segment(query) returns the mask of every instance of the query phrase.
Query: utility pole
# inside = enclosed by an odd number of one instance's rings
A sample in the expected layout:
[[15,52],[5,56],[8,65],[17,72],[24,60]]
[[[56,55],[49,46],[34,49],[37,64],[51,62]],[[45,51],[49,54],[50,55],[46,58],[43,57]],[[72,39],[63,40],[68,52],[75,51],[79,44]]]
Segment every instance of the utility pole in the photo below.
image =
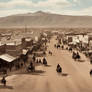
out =
[[27,25],[25,25],[25,32],[27,32]]

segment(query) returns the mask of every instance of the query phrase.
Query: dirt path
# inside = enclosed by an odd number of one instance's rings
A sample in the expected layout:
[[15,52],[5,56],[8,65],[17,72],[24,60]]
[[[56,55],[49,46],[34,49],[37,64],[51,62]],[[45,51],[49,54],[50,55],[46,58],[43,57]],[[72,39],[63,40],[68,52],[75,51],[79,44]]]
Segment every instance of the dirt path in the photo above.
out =
[[[7,84],[8,84],[7,88],[4,89],[1,85],[0,88],[0,92],[92,92],[92,88],[91,86],[92,82],[92,78],[89,76],[89,72],[92,67],[84,56],[81,54],[83,60],[85,60],[85,62],[76,62],[73,60],[72,59],[72,54],[65,50],[58,50],[54,48],[55,40],[55,38],[54,37],[51,41],[51,42],[48,49],[52,51],[53,52],[53,56],[47,55],[47,58],[46,56],[49,65],[48,67],[40,66],[39,66],[35,69],[40,70],[44,71],[39,73],[40,74],[23,74],[15,75],[7,77]],[[61,74],[57,74],[56,69],[56,67],[58,63],[62,66],[63,70],[63,77]]]

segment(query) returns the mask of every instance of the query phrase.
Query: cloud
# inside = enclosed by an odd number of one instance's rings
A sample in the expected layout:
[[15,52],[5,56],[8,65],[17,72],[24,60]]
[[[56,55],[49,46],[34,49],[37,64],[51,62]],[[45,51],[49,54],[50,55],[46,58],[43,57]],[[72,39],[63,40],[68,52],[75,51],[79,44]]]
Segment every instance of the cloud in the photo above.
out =
[[33,8],[40,7],[38,8],[44,7],[48,8],[49,7],[55,7],[59,6],[64,7],[68,6],[70,3],[66,0],[52,0],[40,1],[36,3],[29,0],[13,0],[9,1],[7,3],[5,2],[1,2],[0,4],[0,8],[5,8],[3,9],[8,8],[12,8],[21,7],[21,6],[25,8],[25,7],[28,8]]
[[26,12],[31,11],[43,10],[47,11],[62,10],[62,9],[70,6],[72,4],[67,0],[44,0],[46,1],[39,0],[38,2],[34,2],[31,0],[11,0],[6,3],[7,2],[0,2],[0,11],[2,14],[0,16],[2,16],[6,14],[6,15],[9,14],[7,15],[15,13],[13,14],[16,14],[19,10],[21,14],[22,13],[25,11],[28,11]]
[[68,15],[76,15],[74,16],[78,15],[83,16],[83,15],[92,16],[92,7],[87,7],[89,8],[85,8],[80,10],[65,10],[62,12],[61,13],[61,14]]
[[6,10],[2,11],[4,10],[0,11],[1,12],[0,17],[8,16],[18,14],[22,14],[30,12],[29,10],[23,9],[24,10],[18,9],[15,9],[11,10]]
[[28,7],[33,5],[32,1],[26,0],[13,0],[9,1],[7,3],[5,2],[1,2],[0,5],[0,9],[3,8],[1,9],[6,9],[6,8],[10,9],[11,8],[15,8],[19,6],[21,6]]
[[78,2],[80,1],[78,0],[73,0],[73,2],[77,3]]
[[13,14],[24,13],[26,13],[32,11],[32,12],[35,11],[42,10],[48,12],[57,13],[67,15],[92,15],[92,6],[91,8],[92,4],[91,3],[92,1],[88,0],[88,3],[87,0],[83,1],[85,0],[38,0],[37,2],[33,2],[33,0],[10,0],[6,2],[0,2],[0,16],[5,16]]

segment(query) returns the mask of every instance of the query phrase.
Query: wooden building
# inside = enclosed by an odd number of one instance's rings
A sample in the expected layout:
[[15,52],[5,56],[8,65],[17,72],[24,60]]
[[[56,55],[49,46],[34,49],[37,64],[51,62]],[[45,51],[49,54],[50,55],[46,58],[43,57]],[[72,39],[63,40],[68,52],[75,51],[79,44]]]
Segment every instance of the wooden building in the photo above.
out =
[[0,69],[5,68],[7,69],[14,66],[15,62],[16,63],[18,58],[16,57],[14,57],[8,54],[2,54],[4,55],[0,55]]
[[68,43],[72,43],[70,42],[75,43],[80,43],[81,42],[83,44],[88,44],[89,42],[89,38],[87,34],[80,34],[70,33],[72,34],[67,34],[66,36]]
[[13,56],[19,56],[22,52],[22,47],[21,43],[11,42],[13,43],[7,43],[5,47],[5,53],[7,53]]
[[4,44],[0,44],[0,55],[4,54],[5,52],[5,45]]

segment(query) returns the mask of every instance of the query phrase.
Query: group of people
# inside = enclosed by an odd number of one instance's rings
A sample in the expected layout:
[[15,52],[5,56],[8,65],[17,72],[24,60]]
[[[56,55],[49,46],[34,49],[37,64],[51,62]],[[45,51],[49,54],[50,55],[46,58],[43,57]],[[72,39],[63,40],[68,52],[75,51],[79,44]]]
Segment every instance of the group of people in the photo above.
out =
[[47,61],[45,57],[41,60],[42,59],[38,59],[37,58],[36,63],[47,65]]
[[61,48],[63,50],[64,49],[64,45],[56,44],[54,44],[54,47],[58,49]]
[[29,66],[27,68],[28,73],[29,71],[34,72],[35,72],[35,63],[40,64],[42,64],[46,66],[47,65],[47,61],[45,57],[44,56],[43,60],[39,59],[35,59],[35,61],[31,61]]
[[78,51],[77,53],[73,51],[72,57],[76,62],[76,60],[80,60],[81,56],[80,58],[80,55]]

